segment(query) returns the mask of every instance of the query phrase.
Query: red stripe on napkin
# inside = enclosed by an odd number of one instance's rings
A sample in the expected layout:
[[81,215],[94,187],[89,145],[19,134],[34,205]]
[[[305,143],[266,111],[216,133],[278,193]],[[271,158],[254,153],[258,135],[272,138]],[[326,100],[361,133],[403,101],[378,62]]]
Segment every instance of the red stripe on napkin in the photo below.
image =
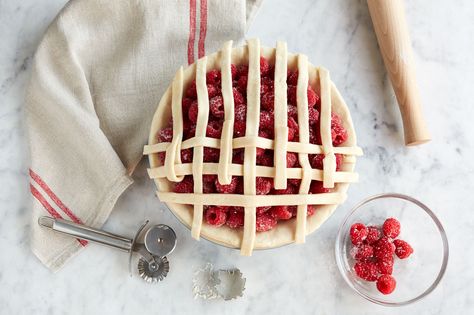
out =
[[31,177],[46,193],[61,210],[74,222],[79,224],[83,224],[83,222],[66,206],[42,179],[42,178],[31,169],[29,171]]
[[[51,216],[57,219],[62,219],[62,217],[48,202],[35,187],[31,184],[30,185],[30,189],[32,194],[40,203]],[[80,244],[85,247],[88,243],[86,240],[78,239],[77,239]]]
[[207,4],[207,0],[200,0],[200,30],[198,44],[198,58],[205,56],[205,41],[207,30],[207,15],[208,11]]
[[195,40],[196,22],[196,0],[190,0],[190,21],[189,19],[190,26],[188,42],[188,64],[190,64],[194,63],[194,44]]

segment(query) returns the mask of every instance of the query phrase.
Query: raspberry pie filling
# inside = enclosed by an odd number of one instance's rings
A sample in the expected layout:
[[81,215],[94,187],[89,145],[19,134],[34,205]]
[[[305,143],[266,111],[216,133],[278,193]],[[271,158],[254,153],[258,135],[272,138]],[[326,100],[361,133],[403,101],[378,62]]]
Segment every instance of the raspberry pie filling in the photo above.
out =
[[[274,140],[274,72],[267,59],[260,57],[260,74],[261,78],[260,95],[261,109],[259,119],[258,136]],[[224,104],[221,88],[221,70],[212,70],[206,73],[207,89],[209,97],[209,113],[205,136],[220,139],[224,120]],[[231,64],[232,82],[232,91],[235,104],[233,138],[244,137],[246,129],[248,66]],[[242,228],[244,224],[244,207],[213,206],[204,206],[204,218],[208,224],[216,226],[226,225],[233,229]],[[256,213],[256,232],[262,232],[273,229],[280,220],[288,220],[296,216],[296,205],[289,206],[278,206],[258,207]],[[182,101],[183,117],[183,141],[195,137],[198,108],[196,85],[194,80],[185,92],[185,96]],[[287,94],[288,106],[288,141],[298,141],[298,122],[296,88],[298,77],[298,71],[288,70],[286,81],[288,86]],[[320,124],[319,126],[320,97],[309,84],[307,90],[310,133],[310,143],[321,145]],[[229,184],[221,184],[215,175],[203,175],[203,193],[243,193],[243,176],[233,176]],[[286,189],[275,189],[272,178],[262,177],[256,177],[256,194],[262,195],[298,194],[300,180],[288,180]],[[339,116],[333,112],[331,119],[331,133],[333,146],[338,146],[347,140],[348,135]],[[255,164],[274,167],[274,150],[257,148]],[[177,193],[194,193],[193,175],[186,175],[182,181],[175,184],[173,191]],[[171,124],[157,133],[157,142],[171,142],[173,133],[173,126]],[[205,148],[203,156],[205,162],[219,162],[220,149]],[[331,192],[332,188],[324,188],[322,182],[314,180],[311,184],[309,193],[314,194]],[[322,170],[324,154],[310,154],[309,159],[312,168]],[[286,152],[286,164],[288,168],[300,168],[297,154],[290,152]],[[181,152],[181,162],[186,163],[193,163],[193,150],[184,148]],[[243,164],[243,149],[235,149],[232,154],[233,164]],[[343,158],[341,154],[336,154],[336,171],[339,171]],[[315,205],[308,205],[307,210],[307,215],[313,215],[316,209]],[[164,166],[165,155],[163,151],[159,159]]]
[[286,44],[279,42],[276,49],[260,48],[258,40],[249,40],[248,46],[232,49],[231,42],[226,43],[220,52],[201,59],[184,71],[180,70],[160,103],[153,122],[149,145],[145,147],[145,154],[150,155],[150,177],[154,178],[158,187],[158,195],[184,223],[191,227],[193,236],[197,238],[202,235],[224,245],[242,248],[242,254],[250,254],[253,248],[273,247],[294,241],[303,242],[304,237],[323,222],[339,203],[343,202],[348,184],[357,180],[357,174],[352,172],[356,156],[362,152],[355,144],[355,136],[348,111],[339,94],[330,81],[328,71],[310,65],[304,55],[289,55],[286,51]]

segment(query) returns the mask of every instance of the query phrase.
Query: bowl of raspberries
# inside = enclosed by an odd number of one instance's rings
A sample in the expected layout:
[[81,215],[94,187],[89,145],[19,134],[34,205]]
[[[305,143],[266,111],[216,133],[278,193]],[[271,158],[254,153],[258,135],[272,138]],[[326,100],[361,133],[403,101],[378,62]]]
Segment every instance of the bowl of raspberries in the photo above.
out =
[[352,209],[343,222],[339,230],[336,242],[336,262],[343,277],[350,287],[363,297],[372,302],[387,306],[401,306],[417,301],[426,296],[436,288],[444,275],[448,263],[449,249],[446,234],[440,222],[434,213],[425,205],[416,199],[402,194],[388,193],[367,198]]

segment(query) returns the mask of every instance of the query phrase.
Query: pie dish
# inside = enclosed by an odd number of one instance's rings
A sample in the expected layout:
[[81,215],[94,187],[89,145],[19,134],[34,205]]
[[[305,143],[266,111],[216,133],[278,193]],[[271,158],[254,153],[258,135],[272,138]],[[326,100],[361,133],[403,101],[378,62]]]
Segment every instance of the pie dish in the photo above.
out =
[[[222,50],[202,58],[185,69],[181,67],[163,96],[153,117],[148,144],[144,149],[150,163],[148,174],[156,183],[158,196],[183,223],[191,229],[192,236],[197,239],[201,236],[221,245],[241,249],[241,255],[251,255],[253,249],[264,249],[277,247],[294,242],[303,244],[306,235],[316,230],[345,198],[349,183],[358,181],[358,175],[353,171],[357,156],[363,152],[356,144],[356,137],[348,108],[330,78],[327,69],[311,65],[305,55],[288,53],[286,43],[278,42],[276,48],[261,47],[258,39],[250,39],[245,46],[233,48],[231,40],[224,44]],[[229,219],[240,214],[241,224],[227,224],[211,225],[221,217]],[[291,214],[283,219],[279,218],[276,211],[281,207]],[[215,179],[211,190],[207,191],[207,179],[211,176]],[[287,156],[297,156],[290,164]],[[269,163],[261,162],[266,155]],[[215,97],[215,86],[220,90]],[[297,190],[289,193],[290,186]],[[195,96],[195,102],[187,98]],[[236,80],[239,75],[246,78]],[[273,126],[264,130],[262,126]],[[245,75],[240,74],[245,68]]]

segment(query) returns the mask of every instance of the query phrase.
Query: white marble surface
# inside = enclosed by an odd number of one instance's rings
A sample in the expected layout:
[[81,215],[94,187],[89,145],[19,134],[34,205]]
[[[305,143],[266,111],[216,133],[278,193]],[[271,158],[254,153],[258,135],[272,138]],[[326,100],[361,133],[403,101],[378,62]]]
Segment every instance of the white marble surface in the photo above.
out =
[[[0,314],[116,314],[237,313],[388,314],[392,313],[417,314],[466,314],[474,311],[474,270],[470,261],[474,256],[474,217],[473,213],[474,155],[472,118],[474,114],[472,87],[474,80],[474,41],[474,4],[471,0],[442,1],[420,0],[407,2],[407,14],[414,46],[421,92],[424,100],[426,117],[432,132],[433,141],[426,145],[407,149],[402,144],[400,118],[378,49],[364,0],[266,1],[249,32],[249,36],[259,36],[265,44],[272,45],[278,39],[287,40],[290,50],[306,53],[314,63],[324,65],[331,70],[333,79],[350,106],[360,142],[366,153],[356,166],[361,175],[361,182],[351,187],[348,199],[318,232],[309,237],[305,245],[255,253],[252,258],[240,257],[237,251],[221,248],[204,241],[198,243],[191,239],[189,231],[184,228],[165,210],[161,210],[153,192],[153,184],[145,176],[143,164],[135,177],[136,183],[120,200],[106,226],[109,230],[131,235],[141,219],[146,217],[169,224],[176,230],[179,238],[178,247],[171,257],[171,271],[166,281],[156,286],[145,285],[139,278],[128,278],[126,271],[127,258],[125,254],[93,245],[79,255],[57,274],[52,274],[42,266],[29,250],[30,198],[27,173],[28,157],[22,108],[23,96],[33,53],[45,29],[66,1],[62,0],[24,1],[0,0],[0,308]],[[377,306],[360,298],[346,285],[336,269],[333,250],[337,227],[351,206],[369,194],[393,191],[414,195],[431,206],[442,221],[448,233],[451,255],[446,276],[434,293],[420,302],[400,309],[390,309]],[[220,267],[239,267],[248,279],[244,298],[231,302],[194,300],[191,291],[192,271],[209,261]]]

